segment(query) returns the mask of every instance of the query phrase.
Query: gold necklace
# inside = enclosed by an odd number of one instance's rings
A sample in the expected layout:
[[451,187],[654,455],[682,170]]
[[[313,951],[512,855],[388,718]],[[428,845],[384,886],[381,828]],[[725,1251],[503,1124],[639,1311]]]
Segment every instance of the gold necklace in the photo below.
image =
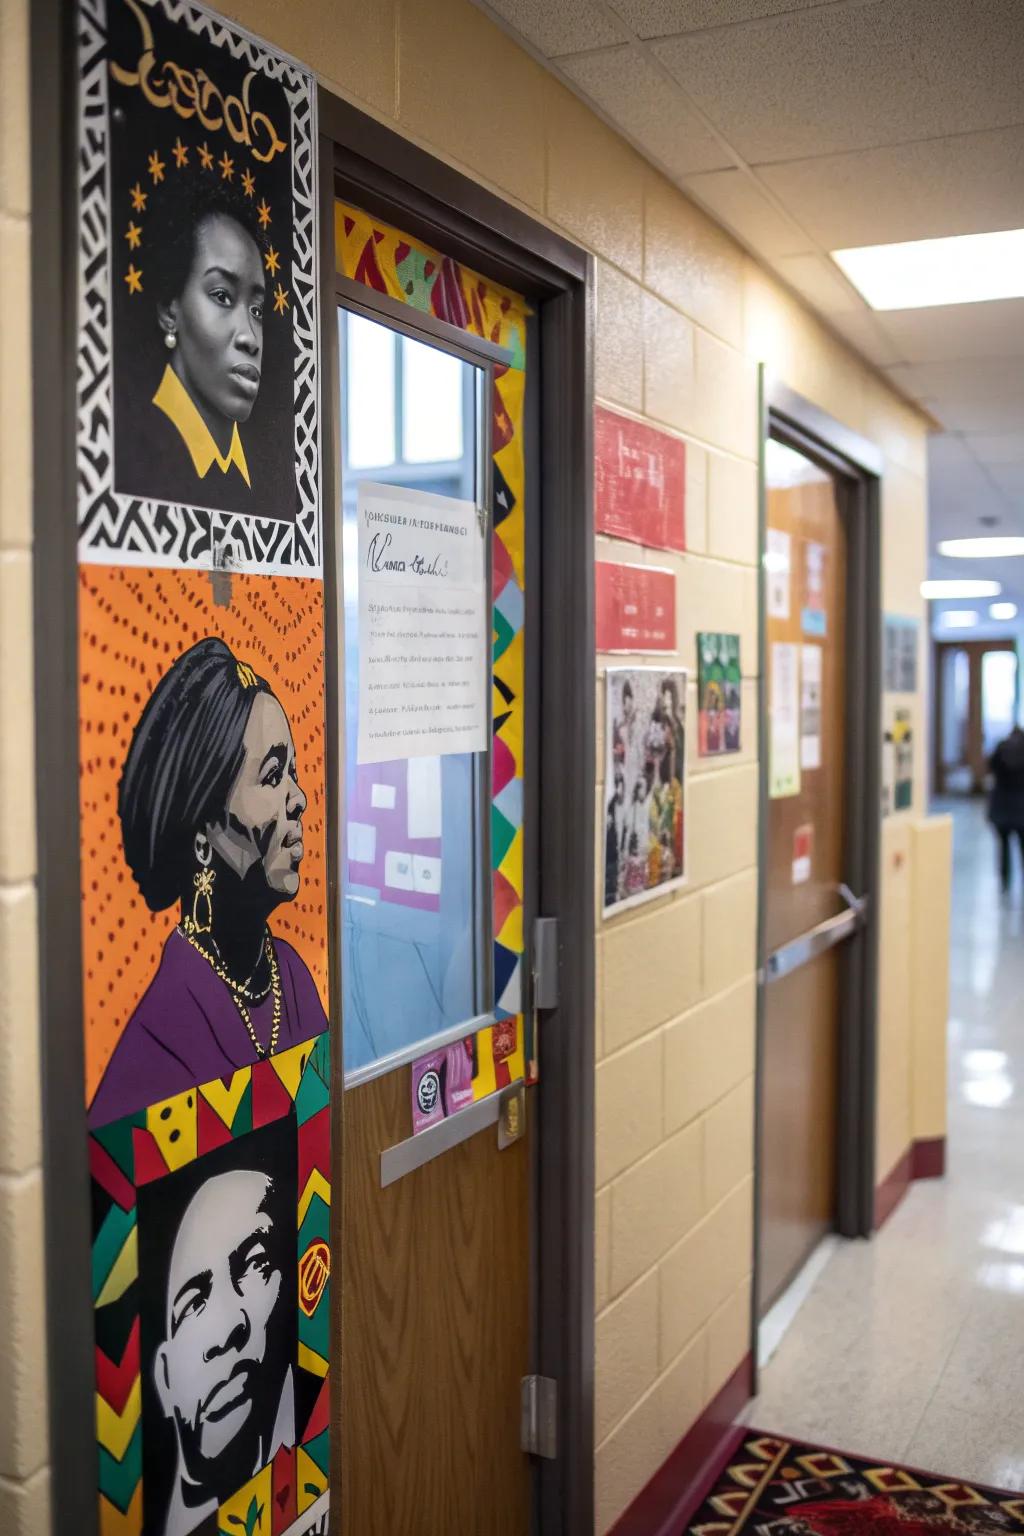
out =
[[249,1011],[241,998],[253,999],[247,988],[239,984],[190,933],[179,927],[186,940],[207,962],[222,981],[227,985],[257,1054],[260,1059],[276,1052],[280,1029],[282,1009],[282,992],[278,967],[269,930],[266,934],[265,949],[270,969],[270,989],[274,996],[271,1035],[269,1045],[264,1048],[254,1031]]

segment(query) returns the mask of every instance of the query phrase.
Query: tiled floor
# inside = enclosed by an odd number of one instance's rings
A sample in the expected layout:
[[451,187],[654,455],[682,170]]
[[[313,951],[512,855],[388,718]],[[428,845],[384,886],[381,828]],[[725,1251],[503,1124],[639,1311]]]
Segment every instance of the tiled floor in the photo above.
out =
[[761,1392],[744,1417],[759,1428],[1007,1488],[1024,1489],[1024,880],[1018,868],[1011,896],[999,897],[992,837],[978,804],[953,806],[955,820],[950,1020],[949,1169],[946,1179],[917,1183],[873,1242],[839,1243],[761,1377]]

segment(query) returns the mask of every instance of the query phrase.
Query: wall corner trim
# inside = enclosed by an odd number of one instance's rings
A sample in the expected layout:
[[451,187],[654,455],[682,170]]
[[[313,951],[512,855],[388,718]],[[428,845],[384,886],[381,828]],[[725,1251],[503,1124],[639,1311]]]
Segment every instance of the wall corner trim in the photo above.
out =
[[942,1177],[946,1170],[946,1137],[917,1139],[910,1144],[887,1175],[877,1187],[875,1192],[874,1231],[878,1231],[890,1217],[905,1196],[912,1182],[921,1179]]
[[609,1536],[679,1536],[747,1431],[734,1420],[751,1398],[753,1381],[753,1357],[749,1352],[680,1442],[610,1530]]

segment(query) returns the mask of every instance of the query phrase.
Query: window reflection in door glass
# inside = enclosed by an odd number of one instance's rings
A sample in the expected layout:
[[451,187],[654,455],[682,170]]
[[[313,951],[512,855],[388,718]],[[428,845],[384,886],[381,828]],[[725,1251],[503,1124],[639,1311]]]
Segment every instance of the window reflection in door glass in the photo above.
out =
[[373,320],[339,309],[339,349],[342,397],[342,526],[344,574],[346,810],[343,833],[343,1033],[345,1074],[367,1075],[374,1066],[401,1053],[409,1060],[430,1042],[491,1011],[488,852],[484,818],[488,754],[451,754],[357,764],[359,660],[357,484],[365,479],[480,503],[483,477],[477,449],[482,370]]
[[1016,707],[1017,655],[1012,650],[992,650],[982,653],[982,698],[983,750],[986,757],[990,755],[1001,740],[1008,735],[1015,721]]

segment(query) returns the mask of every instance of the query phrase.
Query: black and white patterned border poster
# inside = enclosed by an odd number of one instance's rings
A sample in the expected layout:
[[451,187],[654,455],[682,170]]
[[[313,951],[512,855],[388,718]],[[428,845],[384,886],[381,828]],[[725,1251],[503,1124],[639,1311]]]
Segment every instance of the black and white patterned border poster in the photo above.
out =
[[314,79],[295,63],[191,0],[80,0],[78,455],[80,559],[91,562],[316,576],[321,572],[320,469]]

